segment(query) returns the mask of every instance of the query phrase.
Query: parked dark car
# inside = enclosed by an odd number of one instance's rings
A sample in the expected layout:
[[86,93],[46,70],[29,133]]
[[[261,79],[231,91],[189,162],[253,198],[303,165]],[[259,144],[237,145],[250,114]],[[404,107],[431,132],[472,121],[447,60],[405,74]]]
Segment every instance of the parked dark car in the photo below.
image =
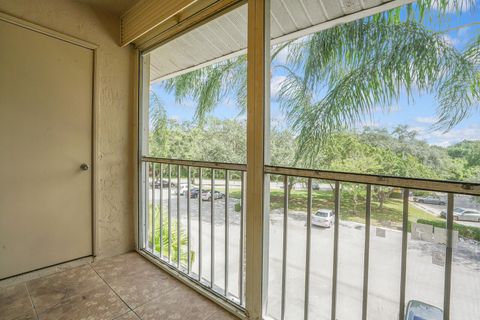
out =
[[[162,186],[162,188],[168,188],[168,181],[167,179],[163,179],[161,182],[159,179],[155,181],[155,188],[160,188],[161,184]],[[172,182],[170,182],[170,187],[173,188],[177,185],[176,184]]]
[[191,188],[190,190],[189,197],[192,198],[198,198],[199,194],[199,189],[197,188]]

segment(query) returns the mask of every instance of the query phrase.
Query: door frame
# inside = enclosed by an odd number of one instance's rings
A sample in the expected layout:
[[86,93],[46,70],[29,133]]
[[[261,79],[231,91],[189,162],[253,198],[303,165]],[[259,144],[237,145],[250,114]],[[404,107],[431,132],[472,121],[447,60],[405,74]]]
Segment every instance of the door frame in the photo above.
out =
[[[13,16],[0,11],[0,20],[44,35],[50,37],[78,46],[91,50],[93,54],[92,91],[92,108],[91,131],[91,201],[91,214],[92,222],[91,231],[92,243],[91,256],[96,257],[98,252],[97,235],[97,221],[98,199],[97,195],[98,183],[97,159],[98,151],[98,143],[97,139],[98,125],[97,121],[99,109],[98,78],[98,45],[42,26]],[[51,266],[46,266],[39,269],[47,268]],[[79,259],[85,257],[78,257]]]

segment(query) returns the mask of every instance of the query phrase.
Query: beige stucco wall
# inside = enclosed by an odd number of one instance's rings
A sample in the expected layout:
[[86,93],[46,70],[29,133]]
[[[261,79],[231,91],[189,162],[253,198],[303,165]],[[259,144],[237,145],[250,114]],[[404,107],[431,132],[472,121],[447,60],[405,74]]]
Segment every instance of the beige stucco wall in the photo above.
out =
[[98,185],[97,192],[97,253],[100,258],[134,250],[133,204],[134,182],[133,174],[135,169],[133,154],[134,137],[133,78],[135,58],[133,48],[122,48],[118,47],[119,31],[119,17],[99,9],[69,0],[0,0],[0,11],[42,26],[98,45],[97,58],[98,91],[97,130],[97,164],[96,169]]

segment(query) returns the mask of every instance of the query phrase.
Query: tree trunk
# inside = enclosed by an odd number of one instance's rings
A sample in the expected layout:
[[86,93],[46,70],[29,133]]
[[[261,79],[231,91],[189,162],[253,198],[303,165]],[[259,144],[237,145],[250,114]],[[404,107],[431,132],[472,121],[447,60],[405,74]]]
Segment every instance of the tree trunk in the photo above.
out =
[[293,188],[295,184],[295,181],[292,181],[288,183],[288,195],[290,195]]
[[357,212],[356,208],[357,210],[358,198],[356,192],[354,192],[352,202],[353,200],[353,213],[355,216]]
[[379,200],[379,207],[378,207],[382,212],[383,210],[384,202],[384,198],[382,195]]

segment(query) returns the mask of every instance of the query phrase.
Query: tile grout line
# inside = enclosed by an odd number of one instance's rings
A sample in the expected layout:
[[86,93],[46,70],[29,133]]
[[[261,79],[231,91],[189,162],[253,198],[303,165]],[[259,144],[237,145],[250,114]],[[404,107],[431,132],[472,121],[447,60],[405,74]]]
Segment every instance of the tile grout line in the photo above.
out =
[[139,314],[136,313],[135,310],[132,310],[133,314],[135,314],[138,319],[142,320],[142,319]]
[[[45,309],[38,313],[38,315],[41,315],[55,309],[56,308],[66,303],[68,303],[78,296],[82,293],[78,293],[74,295],[69,296],[69,288],[67,287],[63,290],[63,295],[59,300],[58,302],[52,305],[45,308]],[[47,278],[67,272],[74,269],[81,268],[82,268],[88,265],[81,265],[83,266],[79,266],[71,268],[60,270],[50,275],[45,276],[30,280],[26,282],[27,288],[28,291],[28,282],[33,281],[44,278]],[[92,288],[88,289],[92,291]],[[32,302],[33,304],[33,300],[32,298]],[[36,306],[35,308],[35,312],[36,310]]]
[[[91,263],[89,266],[110,289],[127,307],[129,310],[136,314],[134,311],[120,296],[109,284],[95,269],[92,265]],[[125,313],[116,317],[117,318],[125,314]],[[128,312],[129,311],[125,312],[128,313]],[[114,317],[113,319],[115,319]]]
[[[127,307],[130,310],[113,318],[113,320],[117,319],[127,314],[131,311],[137,318],[141,320],[142,319],[140,315],[135,311],[139,309],[139,308],[159,298],[160,296],[155,297],[150,299],[148,299],[134,308],[133,308],[128,304],[122,298],[109,284],[104,278],[100,275],[92,264],[89,264],[90,267],[114,293]],[[214,316],[217,313],[221,311],[219,310],[214,310],[213,312],[205,316],[206,317],[201,319],[203,320],[207,320]],[[168,295],[172,294],[177,291],[180,287],[181,286],[174,286],[176,287],[171,289],[167,294]],[[159,268],[158,269],[159,271],[163,271]],[[178,281],[179,280],[173,279],[174,280]],[[147,262],[149,261],[145,259]],[[217,308],[219,307],[215,305]]]
[[[130,307],[130,305],[125,301],[120,296],[109,284],[95,269],[92,265],[93,264],[89,264],[90,267],[99,277],[112,291],[127,307],[130,310],[112,319],[114,320],[126,314],[131,311],[133,313],[140,319],[141,319],[140,315],[135,312],[135,309],[137,309],[154,300],[158,298],[158,297],[153,298],[139,305],[134,308]],[[178,288],[176,288],[171,291],[174,291]]]
[[35,314],[36,319],[38,320],[39,318],[38,314],[36,310],[36,308],[28,288],[27,282],[24,283],[30,302],[31,302],[31,305]]
[[115,320],[119,319],[124,316],[130,313],[130,312],[134,314],[137,318],[141,320],[141,319],[138,315],[134,310],[130,310],[122,314],[117,316],[118,317],[116,317],[111,320]]
[[[134,312],[140,319],[141,317],[134,311],[159,298],[160,298],[160,295],[149,299],[148,299],[134,308],[132,309],[130,308],[132,312]],[[179,287],[178,286],[170,290],[169,291],[166,295],[167,296],[178,290]]]

